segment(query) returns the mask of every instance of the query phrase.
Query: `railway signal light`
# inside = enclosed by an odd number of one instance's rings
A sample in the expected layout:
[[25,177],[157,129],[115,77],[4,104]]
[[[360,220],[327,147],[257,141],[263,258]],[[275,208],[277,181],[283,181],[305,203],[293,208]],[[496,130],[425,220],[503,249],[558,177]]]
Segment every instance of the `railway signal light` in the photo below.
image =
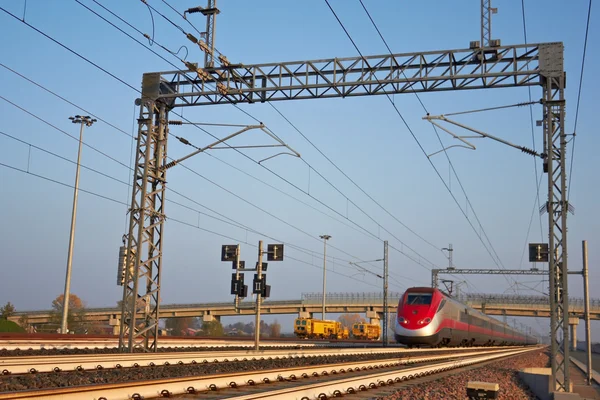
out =
[[[268,263],[264,263],[263,261],[262,266],[262,272],[267,271],[268,265]],[[256,270],[258,270],[259,264],[257,261],[256,266]]]
[[247,297],[247,293],[248,289],[247,285],[244,285],[244,275],[242,274],[239,275],[239,279],[236,275],[238,275],[234,273],[233,275],[232,273],[231,287],[230,294],[235,295],[236,295],[243,298]]
[[256,294],[262,294],[266,285],[266,275],[262,275],[259,279],[258,274],[254,274],[253,285],[253,293]]
[[282,244],[268,244],[267,249],[267,260],[270,261],[283,261],[284,257],[284,245]]
[[549,262],[549,247],[547,243],[529,243],[529,262]]
[[241,261],[237,262],[235,261],[236,260],[232,261],[232,269],[237,269],[241,270],[245,269],[245,261],[239,260]]
[[222,245],[221,257],[221,261],[235,261],[236,256],[239,254],[239,245]]

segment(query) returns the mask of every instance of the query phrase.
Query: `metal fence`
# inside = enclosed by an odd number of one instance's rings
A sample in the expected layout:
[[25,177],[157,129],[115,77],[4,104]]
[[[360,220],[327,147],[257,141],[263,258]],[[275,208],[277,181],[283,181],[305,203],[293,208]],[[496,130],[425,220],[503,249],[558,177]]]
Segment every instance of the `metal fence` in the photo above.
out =
[[[383,292],[364,292],[362,293],[326,293],[326,303],[331,304],[356,304],[360,305],[371,304],[383,304]],[[302,304],[322,304],[323,297],[322,293],[302,293],[301,298]],[[390,306],[396,304],[402,293],[398,292],[388,292],[388,301]]]
[[[502,295],[476,294],[470,293],[462,295],[466,302],[473,304],[480,304],[484,303],[490,305],[494,305],[507,304],[529,306],[549,305],[549,298],[545,296],[521,295]],[[584,300],[581,298],[569,298],[569,302],[570,308],[579,309],[583,309],[584,305]],[[590,299],[590,310],[600,310],[600,299]]]

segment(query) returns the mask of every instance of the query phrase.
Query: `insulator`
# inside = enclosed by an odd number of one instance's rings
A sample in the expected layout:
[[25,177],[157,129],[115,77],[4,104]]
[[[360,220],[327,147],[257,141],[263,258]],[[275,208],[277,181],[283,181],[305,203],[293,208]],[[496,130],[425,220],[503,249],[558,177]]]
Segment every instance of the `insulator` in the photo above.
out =
[[200,78],[204,80],[208,80],[212,79],[212,76],[205,70],[201,68],[197,68],[196,71],[199,77]]
[[144,33],[143,36],[149,40],[151,40],[151,38],[149,34]]
[[198,67],[197,63],[187,62],[189,61],[183,61],[184,65],[188,68],[189,71],[196,71]]
[[534,156],[538,155],[536,151],[525,147],[521,147],[521,151],[527,154],[533,155]]
[[186,36],[189,40],[196,44],[198,44],[198,39],[194,36],[192,34],[188,33]]
[[203,9],[203,8],[198,6],[198,7],[189,8],[189,9],[185,11],[185,13],[190,14],[201,12]]
[[226,67],[230,65],[230,64],[226,56],[222,55],[219,55],[219,61],[220,61],[222,65]]
[[199,39],[198,44],[201,50],[209,54],[210,50],[208,46],[204,41],[200,40]]
[[184,123],[180,120],[170,120],[168,121],[169,125],[181,125]]
[[177,163],[176,161],[172,161],[168,163],[164,166],[164,168],[165,170],[172,167],[176,165]]
[[182,137],[177,137],[178,140],[182,143],[186,145],[190,145],[190,142],[186,139]]
[[219,92],[223,95],[227,95],[228,94],[228,90],[226,86],[223,83],[219,82],[217,84],[217,88]]

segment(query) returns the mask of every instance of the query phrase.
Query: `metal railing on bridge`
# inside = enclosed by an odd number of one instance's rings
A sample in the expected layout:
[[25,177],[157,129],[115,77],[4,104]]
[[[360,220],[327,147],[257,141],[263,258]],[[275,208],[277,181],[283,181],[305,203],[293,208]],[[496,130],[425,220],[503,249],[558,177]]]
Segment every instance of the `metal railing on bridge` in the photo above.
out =
[[[364,305],[375,304],[379,305],[383,304],[383,294],[380,292],[364,292],[360,293],[326,293],[326,304],[347,304]],[[322,293],[302,293],[301,297],[301,301],[303,305],[316,304],[321,304],[323,297]],[[389,305],[396,307],[398,299],[403,295],[399,292],[388,292],[388,299]]]

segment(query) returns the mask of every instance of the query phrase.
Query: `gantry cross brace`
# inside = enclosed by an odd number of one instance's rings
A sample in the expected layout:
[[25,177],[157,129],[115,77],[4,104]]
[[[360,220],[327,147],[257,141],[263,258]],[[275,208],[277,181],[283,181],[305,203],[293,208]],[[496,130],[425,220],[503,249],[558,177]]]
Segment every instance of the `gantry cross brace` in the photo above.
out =
[[543,43],[500,47],[411,53],[252,65],[230,64],[221,67],[150,73],[144,74],[139,125],[127,254],[132,257],[133,273],[128,270],[124,290],[123,314],[120,344],[122,349],[131,351],[137,346],[155,352],[158,328],[163,225],[165,217],[163,208],[166,175],[167,131],[168,112],[171,108],[215,104],[248,103],[302,99],[343,97],[509,87],[542,86],[544,115],[544,151],[548,155],[544,162],[548,173],[548,201],[546,207],[549,216],[550,282],[552,353],[552,371],[558,391],[568,388],[569,374],[564,362],[557,359],[558,350],[556,339],[563,337],[564,360],[568,360],[568,319],[563,311],[568,309],[567,284],[566,176],[565,165],[566,142],[564,134],[564,92],[563,43]]

